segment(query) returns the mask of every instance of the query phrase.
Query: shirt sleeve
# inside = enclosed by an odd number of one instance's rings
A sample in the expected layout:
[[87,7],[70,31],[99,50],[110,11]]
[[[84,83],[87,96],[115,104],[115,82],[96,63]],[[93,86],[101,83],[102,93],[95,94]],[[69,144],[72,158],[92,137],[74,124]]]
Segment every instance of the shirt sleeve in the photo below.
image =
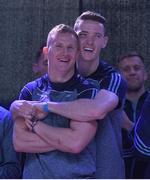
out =
[[94,98],[98,92],[99,91],[99,87],[96,86],[98,86],[98,82],[97,81],[95,82],[91,79],[85,79],[83,84],[84,84],[80,90],[79,90],[77,99],[83,98],[94,99]]
[[0,178],[11,179],[16,179],[21,177],[21,171],[20,158],[20,154],[15,152],[14,148],[13,147],[12,140],[12,136],[13,124],[12,120],[10,116],[10,113],[5,113],[4,111],[3,116],[3,118],[1,115],[1,131],[2,135],[0,155],[2,159],[1,163],[0,164]]
[[30,82],[25,85],[21,91],[19,96],[19,100],[27,100],[31,101],[32,99],[32,95],[34,90],[37,86],[38,81],[35,80],[35,81]]
[[104,89],[112,92],[117,95],[119,99],[119,103],[117,107],[118,109],[121,106],[123,106],[125,100],[125,96],[127,88],[127,86],[126,81],[122,78],[121,74],[117,73],[118,72],[114,72],[104,77],[100,82],[100,89]]
[[19,100],[32,100],[32,94],[30,88],[28,86],[24,86],[20,93],[19,98]]
[[140,155],[143,155],[145,157],[150,158],[150,129],[149,131],[150,125],[150,118],[149,120],[150,112],[150,94],[146,99],[143,105],[141,114],[138,119],[135,127],[134,144],[136,149]]

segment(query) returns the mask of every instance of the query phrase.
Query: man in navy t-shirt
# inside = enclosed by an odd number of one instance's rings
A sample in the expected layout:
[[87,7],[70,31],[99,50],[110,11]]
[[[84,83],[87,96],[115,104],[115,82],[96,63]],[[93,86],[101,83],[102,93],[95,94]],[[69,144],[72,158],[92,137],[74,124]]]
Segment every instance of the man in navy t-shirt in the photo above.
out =
[[35,116],[32,108],[28,109],[29,105],[31,108],[35,103],[44,102],[43,110],[48,111],[48,101],[56,102],[69,101],[82,98],[94,98],[98,90],[91,84],[76,73],[75,68],[75,64],[78,53],[78,36],[72,28],[64,24],[60,24],[53,28],[49,33],[47,40],[47,45],[44,49],[44,53],[48,60],[48,74],[47,74],[36,80],[25,85],[21,92],[20,99],[29,100],[31,101],[17,101],[24,104],[23,109],[27,108],[28,112],[23,110],[30,117],[24,118],[20,116],[14,117],[15,123],[13,140],[15,149],[20,152],[25,152],[26,154],[23,174],[23,178],[39,178],[43,179],[48,178],[48,179],[61,178],[91,178],[94,176],[96,169],[96,147],[94,139],[97,128],[97,124],[96,120],[91,122],[85,122],[75,121],[74,119],[66,118],[51,112],[48,112],[47,116],[41,119],[36,117]]

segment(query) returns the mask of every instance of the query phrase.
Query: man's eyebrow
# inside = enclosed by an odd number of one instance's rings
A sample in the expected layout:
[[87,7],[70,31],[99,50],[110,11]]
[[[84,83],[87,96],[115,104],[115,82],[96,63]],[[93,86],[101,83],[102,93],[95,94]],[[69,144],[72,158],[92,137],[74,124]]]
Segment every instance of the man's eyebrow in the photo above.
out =
[[84,30],[81,30],[79,33],[83,32],[86,33],[88,32]]

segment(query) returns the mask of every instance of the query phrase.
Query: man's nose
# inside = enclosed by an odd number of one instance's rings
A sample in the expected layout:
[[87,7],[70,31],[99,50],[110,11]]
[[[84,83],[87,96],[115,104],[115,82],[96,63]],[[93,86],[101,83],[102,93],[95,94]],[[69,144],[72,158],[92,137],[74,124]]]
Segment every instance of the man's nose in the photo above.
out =
[[136,72],[134,68],[131,68],[130,70],[130,74],[135,74]]
[[64,47],[62,51],[62,54],[65,56],[67,56],[69,52],[67,47]]
[[94,41],[94,38],[91,36],[90,35],[87,39],[87,44],[92,45]]

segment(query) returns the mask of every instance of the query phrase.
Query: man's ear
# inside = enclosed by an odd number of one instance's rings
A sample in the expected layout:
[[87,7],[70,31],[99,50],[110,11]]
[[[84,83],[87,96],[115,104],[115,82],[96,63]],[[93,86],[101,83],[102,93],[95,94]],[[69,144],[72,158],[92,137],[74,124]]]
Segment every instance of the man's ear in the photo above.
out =
[[105,36],[104,38],[103,47],[101,48],[105,48],[107,45],[108,40],[108,36]]
[[46,46],[44,47],[43,48],[43,52],[45,59],[49,59],[47,58],[48,54],[48,47]]

